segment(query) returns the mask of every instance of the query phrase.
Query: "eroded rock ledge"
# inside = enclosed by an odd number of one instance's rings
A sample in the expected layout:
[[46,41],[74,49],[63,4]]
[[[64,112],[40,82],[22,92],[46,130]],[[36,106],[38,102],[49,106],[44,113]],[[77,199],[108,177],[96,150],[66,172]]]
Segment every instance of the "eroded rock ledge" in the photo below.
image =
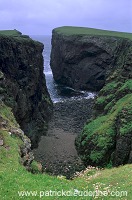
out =
[[45,78],[43,72],[43,59],[42,54],[43,48],[43,44],[35,41],[27,37],[17,36],[6,36],[1,34],[0,37],[0,99],[7,105],[12,108],[14,114],[16,119],[20,126],[27,136],[31,139],[34,148],[37,144],[40,136],[44,134],[47,128],[47,122],[49,118],[52,111],[52,103],[46,87]]

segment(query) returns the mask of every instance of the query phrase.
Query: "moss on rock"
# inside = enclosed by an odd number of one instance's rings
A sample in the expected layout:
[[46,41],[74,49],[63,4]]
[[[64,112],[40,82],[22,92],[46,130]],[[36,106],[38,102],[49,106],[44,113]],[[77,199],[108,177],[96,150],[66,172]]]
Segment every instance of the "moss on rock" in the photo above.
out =
[[[132,63],[132,58],[131,41],[130,44],[124,53],[124,55],[121,54],[116,63],[117,67],[111,74],[108,78],[105,85],[99,93],[98,97],[95,101],[94,111],[94,115],[90,122],[86,124],[80,136],[76,139],[76,143],[77,149],[82,159],[86,165],[93,165],[106,166],[110,163],[115,166],[128,163],[132,163],[131,147],[132,139],[132,127],[131,123],[132,119]],[[119,64],[122,63],[122,65]]]

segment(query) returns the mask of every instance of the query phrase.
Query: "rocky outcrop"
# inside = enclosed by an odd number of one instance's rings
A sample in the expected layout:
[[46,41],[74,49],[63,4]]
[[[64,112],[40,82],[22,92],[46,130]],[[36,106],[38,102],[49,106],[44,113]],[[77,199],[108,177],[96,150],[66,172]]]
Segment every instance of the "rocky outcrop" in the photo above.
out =
[[91,165],[106,166],[110,167],[111,166],[117,166],[128,163],[132,163],[132,123],[131,125],[132,117],[132,41],[128,40],[125,47],[120,50],[120,55],[115,63],[115,69],[109,76],[106,81],[105,86],[101,89],[95,102],[94,111],[94,115],[92,119],[85,126],[81,134],[76,140],[76,146],[79,154],[86,165]]
[[74,28],[70,27],[61,27],[53,30],[52,35],[52,41],[51,62],[51,66],[53,73],[54,78],[56,82],[75,88],[75,89],[90,90],[98,91],[104,86],[106,78],[109,76],[110,72],[116,68],[115,62],[119,56],[121,50],[124,49],[127,44],[127,39],[117,37],[113,36],[107,36],[102,32],[100,33],[105,35],[102,36],[95,33],[98,31],[94,29],[95,35],[91,34],[91,35],[84,32],[90,32],[85,29],[83,34],[83,27],[80,34],[76,31],[80,31],[81,29]]
[[[42,171],[42,165],[34,160],[34,156],[32,151],[31,148],[31,142],[30,140],[24,133],[20,128],[19,124],[16,121],[11,109],[7,106],[0,100],[0,148],[2,153],[1,158],[3,161],[3,157],[7,157],[7,161],[13,157],[15,152],[17,155],[17,162],[19,162],[29,171],[33,173],[41,173]],[[11,160],[10,167],[14,167],[15,163],[12,166],[12,162]],[[4,155],[4,151],[6,151],[6,156]]]
[[41,135],[45,134],[47,127],[47,122],[49,118],[52,111],[52,103],[46,87],[45,78],[43,72],[43,59],[42,54],[43,48],[43,44],[35,41],[27,37],[18,36],[12,37],[14,36],[6,36],[1,34],[0,37],[0,99],[7,105],[12,108],[14,114],[16,119],[20,126],[27,136],[31,139],[33,147],[36,146]]
[[20,128],[15,119],[13,113],[12,113],[10,108],[8,107],[0,100],[0,142],[1,140],[0,146],[7,149],[8,150],[10,150],[10,148],[9,144],[6,143],[7,139],[5,138],[9,137],[16,138],[16,139],[22,141],[18,143],[20,144],[18,151],[21,159],[21,163],[29,170],[31,169],[31,164],[34,159],[33,152],[32,154],[31,147],[31,142],[30,140],[24,133]]

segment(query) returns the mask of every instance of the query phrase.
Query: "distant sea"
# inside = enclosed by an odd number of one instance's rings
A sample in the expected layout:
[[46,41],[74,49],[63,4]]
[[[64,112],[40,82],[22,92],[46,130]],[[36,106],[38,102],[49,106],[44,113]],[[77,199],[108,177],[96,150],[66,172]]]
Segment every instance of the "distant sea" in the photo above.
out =
[[29,36],[33,39],[42,42],[44,45],[44,49],[43,53],[44,59],[44,72],[46,80],[46,84],[50,95],[52,100],[54,103],[59,102],[61,102],[67,100],[71,100],[85,98],[89,99],[90,98],[95,98],[93,97],[97,94],[91,92],[85,91],[78,91],[66,86],[59,84],[56,83],[53,78],[52,72],[50,66],[50,62],[51,44],[51,36],[45,36],[41,35],[37,36],[35,35],[33,36]]

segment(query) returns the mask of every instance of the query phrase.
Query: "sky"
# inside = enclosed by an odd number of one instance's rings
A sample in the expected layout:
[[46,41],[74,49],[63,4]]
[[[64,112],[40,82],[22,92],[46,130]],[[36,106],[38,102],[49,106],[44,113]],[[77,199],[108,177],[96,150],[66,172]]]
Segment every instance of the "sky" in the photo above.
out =
[[0,0],[0,30],[16,29],[20,31],[24,34],[33,35],[51,35],[52,29],[57,27],[64,26],[75,26],[95,28],[107,30],[119,31],[124,32],[132,32],[132,0]]

